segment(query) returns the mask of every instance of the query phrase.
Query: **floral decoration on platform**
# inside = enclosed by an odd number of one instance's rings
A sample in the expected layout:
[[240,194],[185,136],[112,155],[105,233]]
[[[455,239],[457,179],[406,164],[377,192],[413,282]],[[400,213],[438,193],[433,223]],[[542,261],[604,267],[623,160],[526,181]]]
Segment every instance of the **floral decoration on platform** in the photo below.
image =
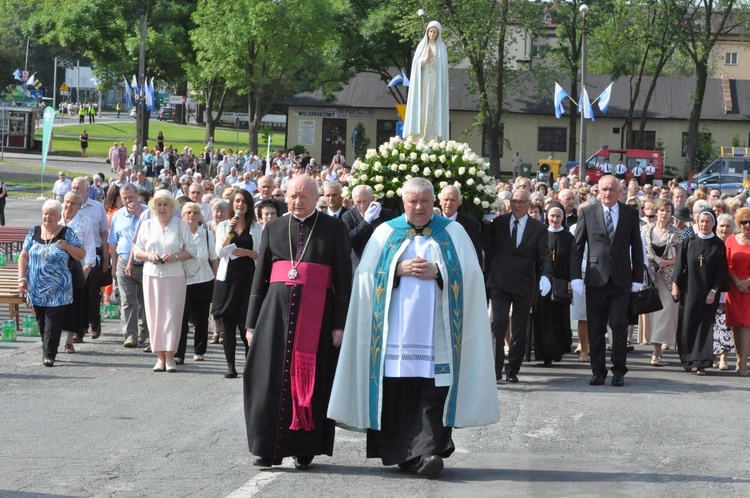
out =
[[459,211],[476,218],[498,205],[495,182],[490,174],[489,165],[479,156],[472,151],[467,144],[454,141],[428,142],[416,142],[398,137],[394,137],[376,149],[369,149],[365,157],[365,161],[355,161],[350,180],[350,187],[363,184],[371,187],[376,197],[384,206],[399,212],[404,212],[401,200],[402,184],[415,177],[425,178],[433,184],[436,196],[446,186],[453,185],[461,191],[463,201]]

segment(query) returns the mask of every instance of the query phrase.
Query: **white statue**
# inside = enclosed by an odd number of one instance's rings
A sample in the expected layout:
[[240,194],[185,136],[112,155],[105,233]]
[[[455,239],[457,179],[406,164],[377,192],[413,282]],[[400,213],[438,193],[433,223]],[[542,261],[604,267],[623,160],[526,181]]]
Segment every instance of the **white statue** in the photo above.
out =
[[428,141],[433,140],[440,141],[449,139],[449,94],[447,50],[442,38],[442,26],[438,21],[433,21],[428,24],[425,35],[418,45],[413,58],[410,78],[410,88],[408,96],[403,135],[412,139]]

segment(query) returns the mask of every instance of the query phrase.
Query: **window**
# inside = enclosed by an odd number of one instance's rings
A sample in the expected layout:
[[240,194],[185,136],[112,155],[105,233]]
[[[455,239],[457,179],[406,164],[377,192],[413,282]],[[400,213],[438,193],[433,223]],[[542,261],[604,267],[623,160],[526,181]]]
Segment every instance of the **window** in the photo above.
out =
[[725,64],[728,65],[737,65],[738,63],[738,53],[734,52],[729,52],[725,53]]
[[378,144],[382,144],[389,141],[390,138],[396,135],[396,120],[377,120],[376,143]]
[[548,47],[541,45],[533,45],[532,48],[532,58],[535,59],[544,59],[546,56],[546,48]]
[[655,131],[644,131],[643,136],[642,143],[640,140],[639,131],[633,131],[632,135],[634,147],[638,149],[644,149],[651,150],[656,149],[656,144]]
[[[711,133],[703,132],[698,132],[698,143],[700,149],[700,144],[704,142],[711,143],[712,139],[711,137]],[[682,132],[682,140],[681,153],[682,157],[687,157],[687,150],[688,132]]]
[[561,152],[567,152],[567,128],[561,127],[538,127],[538,132],[537,151]]

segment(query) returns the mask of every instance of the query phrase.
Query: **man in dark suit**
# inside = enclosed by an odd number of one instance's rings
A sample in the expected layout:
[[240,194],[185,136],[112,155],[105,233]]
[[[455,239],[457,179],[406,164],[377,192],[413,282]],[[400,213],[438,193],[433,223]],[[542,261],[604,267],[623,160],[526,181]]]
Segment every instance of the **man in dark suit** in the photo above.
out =
[[342,216],[342,220],[348,229],[352,247],[352,259],[355,267],[356,267],[368,241],[375,229],[381,224],[394,218],[395,214],[392,210],[381,208],[380,203],[376,202],[371,186],[359,185],[352,190],[352,198],[355,208],[346,211]]
[[462,197],[459,189],[451,185],[444,188],[438,196],[443,216],[460,224],[465,230],[469,236],[476,251],[480,268],[484,271],[483,261],[482,242],[481,227],[479,221],[457,211],[462,202]]
[[511,212],[494,219],[491,225],[491,243],[487,246],[486,262],[489,269],[487,286],[489,290],[493,315],[492,330],[496,340],[495,370],[497,379],[501,380],[504,363],[503,344],[511,304],[513,309],[508,363],[505,367],[506,381],[513,383],[518,382],[518,375],[525,353],[530,309],[538,289],[544,297],[550,290],[552,272],[546,225],[530,217],[527,213],[531,195],[524,189],[519,188],[514,191],[511,198]]
[[324,196],[327,204],[327,208],[326,212],[327,214],[336,218],[342,218],[343,214],[349,210],[345,207],[343,207],[342,186],[339,182],[335,181],[325,185],[324,190]]
[[642,286],[643,272],[643,254],[638,211],[617,201],[622,188],[616,177],[607,174],[599,182],[600,202],[580,209],[575,235],[575,244],[571,258],[571,284],[575,293],[582,295],[584,288],[581,270],[585,247],[588,243],[588,255],[585,278],[587,312],[590,346],[590,356],[593,374],[590,385],[603,385],[607,375],[605,351],[605,338],[608,323],[612,331],[611,359],[612,360],[612,386],[624,386],[624,376],[628,370],[626,366],[628,321],[627,314],[631,292],[639,290]]

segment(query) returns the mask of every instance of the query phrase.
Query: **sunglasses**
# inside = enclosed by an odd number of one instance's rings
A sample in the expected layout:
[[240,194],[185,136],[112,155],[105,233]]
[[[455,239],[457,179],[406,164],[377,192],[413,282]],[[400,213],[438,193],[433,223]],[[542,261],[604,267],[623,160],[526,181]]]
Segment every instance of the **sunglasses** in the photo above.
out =
[[214,191],[214,187],[206,187],[205,190],[208,191]]
[[657,215],[653,214],[649,214],[651,215],[647,215],[645,216],[649,219],[652,219],[657,217]]
[[750,219],[748,220],[741,220],[739,225],[746,226],[750,225]]

